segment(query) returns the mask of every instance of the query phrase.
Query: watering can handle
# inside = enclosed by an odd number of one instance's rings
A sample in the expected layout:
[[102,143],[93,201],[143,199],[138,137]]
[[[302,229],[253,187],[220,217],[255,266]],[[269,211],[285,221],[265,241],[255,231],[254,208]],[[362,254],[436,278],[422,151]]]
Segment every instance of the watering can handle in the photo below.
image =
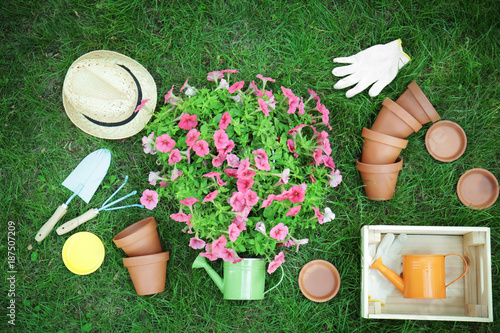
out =
[[445,257],[452,255],[454,255],[458,256],[463,260],[465,265],[465,269],[461,276],[460,276],[456,279],[450,283],[445,286],[446,287],[447,287],[454,283],[463,277],[466,273],[468,269],[467,261],[466,261],[464,257],[458,254],[453,253],[451,254],[445,255]]
[[281,283],[284,277],[284,271],[282,266],[280,266],[282,274],[280,279],[278,283],[271,288],[266,291],[263,293],[264,295],[269,292],[278,287]]

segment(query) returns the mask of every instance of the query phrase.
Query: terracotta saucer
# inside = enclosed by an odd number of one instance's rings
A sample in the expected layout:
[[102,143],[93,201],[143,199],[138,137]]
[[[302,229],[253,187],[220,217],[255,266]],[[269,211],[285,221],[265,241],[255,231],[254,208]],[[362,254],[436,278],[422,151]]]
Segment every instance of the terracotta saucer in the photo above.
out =
[[454,161],[461,157],[465,150],[467,145],[467,138],[463,129],[457,124],[451,121],[443,120],[432,125],[427,131],[425,138],[425,142],[427,150],[432,157],[439,161],[446,162]]
[[299,274],[298,280],[301,292],[303,293],[305,297],[315,302],[325,302],[333,298],[338,293],[340,286],[340,276],[336,267],[327,261],[323,260],[313,260],[303,266]]
[[464,205],[474,209],[482,209],[487,208],[493,205],[499,196],[499,183],[493,174],[487,170],[479,168],[470,169],[461,176],[457,184],[457,194],[460,200]]

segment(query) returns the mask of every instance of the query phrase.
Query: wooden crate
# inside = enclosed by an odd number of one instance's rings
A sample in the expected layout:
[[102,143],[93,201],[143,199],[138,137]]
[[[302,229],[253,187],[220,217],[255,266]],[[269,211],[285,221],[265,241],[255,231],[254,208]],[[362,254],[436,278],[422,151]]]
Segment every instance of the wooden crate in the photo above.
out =
[[[428,226],[391,226],[371,225],[363,227],[361,231],[362,247],[362,274],[361,313],[362,317],[370,319],[399,319],[457,321],[493,322],[491,267],[490,229],[485,227],[450,227]],[[400,234],[405,232],[408,236],[408,241],[400,254],[443,254],[456,253],[464,256],[468,263],[468,270],[465,277],[453,284],[447,288],[447,298],[442,300],[405,299],[400,291],[396,290],[388,297],[384,307],[378,302],[369,302],[367,275],[374,258],[370,257],[369,244],[377,245],[386,233]],[[446,257],[446,282],[448,283],[462,274],[464,267],[463,261],[457,256]]]

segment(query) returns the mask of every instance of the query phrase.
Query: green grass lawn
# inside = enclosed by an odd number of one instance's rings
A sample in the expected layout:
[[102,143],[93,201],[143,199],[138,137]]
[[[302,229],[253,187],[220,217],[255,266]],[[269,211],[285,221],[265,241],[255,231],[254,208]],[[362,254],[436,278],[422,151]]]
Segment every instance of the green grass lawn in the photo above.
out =
[[[389,1],[177,1],[105,0],[93,1],[49,0],[45,1],[5,0],[0,5],[0,184],[2,276],[0,330],[26,332],[320,332],[499,332],[500,202],[485,210],[471,210],[461,204],[455,192],[460,175],[470,168],[486,168],[500,179],[500,63],[499,1]],[[250,81],[259,73],[277,80],[273,90],[282,85],[305,97],[308,88],[317,91],[331,113],[333,158],[344,180],[324,201],[338,215],[335,220],[301,235],[311,240],[299,253],[287,255],[284,281],[261,301],[226,301],[204,271],[190,269],[197,252],[187,247],[189,236],[181,233],[179,225],[168,217],[173,212],[166,201],[152,212],[136,208],[102,213],[78,229],[94,233],[104,241],[107,256],[99,270],[88,276],[73,275],[63,264],[60,252],[67,237],[52,233],[39,245],[33,237],[57,207],[72,194],[60,184],[84,156],[99,148],[111,149],[113,156],[108,175],[88,205],[78,198],[72,201],[66,219],[102,204],[118,185],[113,179],[130,175],[123,193],[147,188],[147,176],[155,162],[143,154],[141,140],[144,133],[115,142],[89,136],[73,125],[64,111],[61,94],[64,77],[71,63],[83,54],[98,49],[117,51],[139,61],[152,75],[157,83],[159,104],[173,83],[179,88],[188,76],[192,85],[205,85],[207,71],[238,68],[240,80]],[[491,228],[494,323],[418,321],[367,320],[360,317],[361,270],[360,229],[367,224],[442,226],[485,226]],[[362,153],[361,128],[371,126],[385,97],[396,100],[415,79],[443,119],[459,123],[467,134],[468,148],[459,160],[444,164],[433,159],[426,150],[424,139],[429,123],[410,137],[394,198],[382,203],[366,199],[354,160]],[[373,99],[366,91],[348,100],[344,90],[334,90],[333,57],[351,55],[377,43],[386,43],[400,37],[412,61],[400,70],[395,80]],[[114,245],[111,238],[128,225],[149,216],[155,216],[164,249],[170,251],[165,292],[151,296],[137,296],[122,260],[124,253]],[[297,280],[301,266],[313,259],[330,260],[340,271],[342,283],[338,296],[325,303],[311,303],[300,292]],[[15,224],[15,297],[8,296],[8,220]],[[15,299],[15,327],[7,323],[6,307]],[[279,271],[266,279],[269,287],[279,281]],[[220,272],[220,260],[212,264]]]

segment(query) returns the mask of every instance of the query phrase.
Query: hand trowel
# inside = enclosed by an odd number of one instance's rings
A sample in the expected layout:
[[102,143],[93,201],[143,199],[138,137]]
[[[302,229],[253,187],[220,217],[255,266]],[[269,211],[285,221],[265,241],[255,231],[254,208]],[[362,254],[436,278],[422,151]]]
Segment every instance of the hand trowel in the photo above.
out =
[[38,232],[35,238],[38,242],[42,241],[65,214],[69,204],[74,197],[78,196],[87,203],[89,202],[106,174],[110,164],[111,158],[111,152],[107,149],[99,149],[86,156],[63,182],[62,185],[64,186],[73,192],[70,198],[60,206],[57,209],[50,219],[44,224]]

